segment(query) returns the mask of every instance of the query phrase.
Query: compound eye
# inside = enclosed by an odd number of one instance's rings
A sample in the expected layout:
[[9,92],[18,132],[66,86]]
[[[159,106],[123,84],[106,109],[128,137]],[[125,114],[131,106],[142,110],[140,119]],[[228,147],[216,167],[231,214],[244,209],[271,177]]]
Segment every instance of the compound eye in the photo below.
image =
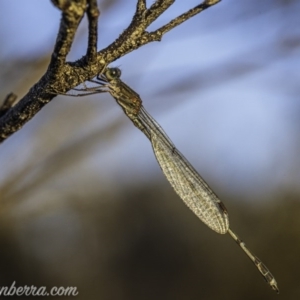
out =
[[106,77],[110,80],[112,80],[120,77],[121,75],[121,70],[118,68],[108,68],[105,75],[106,75]]

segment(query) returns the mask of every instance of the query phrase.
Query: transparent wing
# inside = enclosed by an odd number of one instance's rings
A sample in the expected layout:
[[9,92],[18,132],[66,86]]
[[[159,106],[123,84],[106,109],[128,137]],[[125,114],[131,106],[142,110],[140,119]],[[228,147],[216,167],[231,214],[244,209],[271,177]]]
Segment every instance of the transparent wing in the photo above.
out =
[[146,111],[142,106],[138,114],[138,118],[142,125],[140,129],[144,127],[143,131],[150,140],[157,160],[164,174],[176,192],[186,204],[206,225],[218,233],[225,234],[229,228],[229,218],[225,206],[192,166],[176,148],[163,130],[159,125]]

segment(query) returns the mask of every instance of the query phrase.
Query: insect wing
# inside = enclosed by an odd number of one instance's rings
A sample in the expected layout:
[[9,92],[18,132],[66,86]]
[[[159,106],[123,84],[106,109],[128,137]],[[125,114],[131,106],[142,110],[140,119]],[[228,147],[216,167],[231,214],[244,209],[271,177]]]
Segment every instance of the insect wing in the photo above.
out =
[[228,230],[229,226],[229,220],[227,212],[223,204],[197,172],[176,148],[163,130],[151,116],[142,107],[140,116],[149,133],[151,143],[157,160],[164,174],[176,192],[186,204],[208,227],[221,234],[225,234]]

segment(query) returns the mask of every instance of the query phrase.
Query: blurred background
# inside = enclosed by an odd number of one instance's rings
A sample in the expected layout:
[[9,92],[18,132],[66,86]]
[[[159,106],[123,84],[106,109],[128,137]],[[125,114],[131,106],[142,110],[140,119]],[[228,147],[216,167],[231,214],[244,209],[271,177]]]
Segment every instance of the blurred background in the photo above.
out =
[[[149,44],[125,56],[112,65],[122,68],[122,79],[141,95],[146,109],[161,125],[177,147],[195,167],[224,202],[229,212],[231,226],[272,271],[278,282],[281,293],[278,297],[266,284],[249,260],[228,235],[218,235],[201,223],[177,196],[164,177],[154,157],[150,143],[129,121],[110,95],[98,95],[81,98],[62,96],[56,98],[19,131],[0,146],[0,286],[10,286],[14,280],[17,286],[29,285],[44,286],[77,286],[79,292],[78,299],[277,299],[299,299],[300,295],[300,201],[300,115],[299,92],[300,41],[299,0],[230,0],[224,1],[189,20],[164,36],[162,42]],[[59,26],[60,12],[52,6],[50,1],[10,1],[0,2],[0,96],[1,102],[9,92],[14,92],[21,98],[46,70]],[[136,0],[99,1],[100,11],[98,48],[102,49],[114,41],[130,22],[135,9]],[[150,27],[152,31],[200,2],[192,1],[178,1]],[[85,54],[87,41],[87,18],[81,23],[68,60],[73,61]]]

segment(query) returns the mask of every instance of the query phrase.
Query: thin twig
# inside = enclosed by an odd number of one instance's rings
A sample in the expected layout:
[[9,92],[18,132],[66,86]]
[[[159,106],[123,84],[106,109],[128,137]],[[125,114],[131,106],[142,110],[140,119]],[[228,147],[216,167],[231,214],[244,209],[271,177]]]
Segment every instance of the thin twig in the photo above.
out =
[[142,14],[145,10],[146,12],[147,7],[146,9],[146,0],[138,0],[137,5],[136,13],[138,14]]
[[49,68],[53,68],[63,66],[65,63],[66,57],[69,52],[74,39],[75,34],[80,23],[83,17],[86,10],[86,1],[67,1],[68,5],[61,6],[62,14],[59,31],[53,53],[51,59]]
[[170,22],[159,29],[156,31],[160,31],[160,35],[162,35],[166,33],[177,26],[181,24],[192,17],[213,5],[214,5],[221,0],[217,0],[219,1],[207,1],[198,5],[174,19]]
[[155,41],[155,39],[160,41],[163,35],[172,29],[176,27],[189,19],[197,14],[201,13],[204,10],[217,3],[221,1],[222,0],[216,0],[214,1],[210,0],[212,1],[206,1],[196,6],[185,13],[184,13],[172,20],[168,23],[160,28],[152,32],[148,33]]
[[174,0],[156,0],[148,10],[146,15],[147,21],[147,25],[149,25],[153,22],[164,12],[176,1]]
[[88,4],[87,13],[89,24],[89,28],[88,45],[86,57],[88,62],[91,63],[95,62],[97,57],[97,52],[98,24],[98,18],[100,14],[100,12],[97,6],[97,1],[95,0],[88,0]]
[[14,104],[16,101],[17,97],[18,96],[13,93],[9,93],[4,100],[4,101],[1,107],[0,108],[0,117],[4,115]]

